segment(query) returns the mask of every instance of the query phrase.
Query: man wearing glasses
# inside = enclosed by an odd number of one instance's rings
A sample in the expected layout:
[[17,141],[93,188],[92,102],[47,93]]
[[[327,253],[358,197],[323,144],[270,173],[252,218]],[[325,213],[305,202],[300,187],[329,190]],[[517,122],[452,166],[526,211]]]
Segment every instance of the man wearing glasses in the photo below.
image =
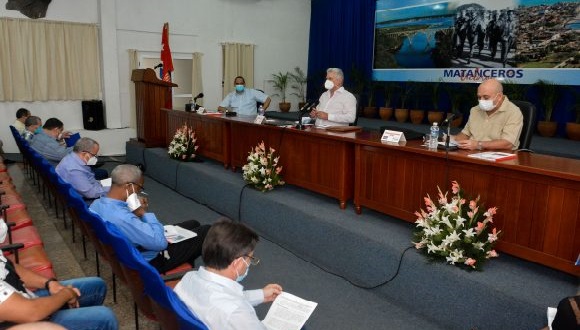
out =
[[77,192],[87,200],[92,200],[105,195],[109,190],[111,186],[103,186],[99,179],[104,179],[107,175],[107,171],[100,170],[98,178],[90,166],[97,164],[97,157],[100,147],[96,141],[90,138],[83,137],[76,142],[71,153],[67,154],[56,167],[56,172],[63,180],[72,185]]
[[258,265],[260,260],[254,256],[254,250],[259,239],[258,235],[251,229],[242,223],[225,220],[221,220],[212,225],[203,244],[202,255],[204,266],[199,267],[198,271],[189,271],[176,286],[175,291],[193,313],[197,316],[211,329],[231,330],[236,329],[267,329],[258,318],[253,307],[261,303],[274,301],[282,291],[282,287],[277,284],[268,284],[262,289],[244,291],[240,282],[245,278],[249,271],[250,265]]
[[195,220],[186,221],[175,225],[196,233],[197,236],[174,243],[168,243],[166,238],[163,224],[157,219],[154,213],[148,212],[148,198],[143,197],[144,189],[144,178],[140,169],[133,165],[123,164],[116,167],[111,173],[112,185],[107,195],[96,200],[91,204],[90,209],[101,216],[104,220],[115,224],[131,243],[135,245],[147,261],[161,273],[169,271],[185,263],[194,266],[195,259],[201,255],[202,244],[210,226],[201,224]]

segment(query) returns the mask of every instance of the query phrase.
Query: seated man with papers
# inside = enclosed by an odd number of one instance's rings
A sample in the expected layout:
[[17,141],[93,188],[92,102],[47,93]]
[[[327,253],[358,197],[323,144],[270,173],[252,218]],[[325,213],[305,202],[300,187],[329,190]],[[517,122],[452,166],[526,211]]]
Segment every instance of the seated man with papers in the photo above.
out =
[[194,220],[186,221],[176,225],[182,228],[194,232],[195,236],[184,240],[177,240],[173,243],[169,243],[165,235],[165,229],[153,213],[147,212],[148,206],[148,199],[138,194],[143,194],[144,176],[137,166],[124,164],[116,167],[111,173],[112,185],[107,195],[96,200],[91,204],[90,209],[101,216],[104,220],[115,224],[131,243],[137,247],[145,259],[162,274],[188,262],[193,266],[196,258],[201,255],[202,244],[209,229],[209,225],[202,225]]
[[67,147],[65,140],[70,136],[70,132],[64,131],[64,126],[63,122],[56,118],[49,118],[44,124],[42,130],[35,134],[30,143],[30,147],[33,149],[54,165],[58,164],[67,154],[71,152],[72,146]]
[[503,88],[500,82],[494,79],[490,79],[481,83],[478,88],[477,93],[479,104],[471,109],[469,119],[464,129],[457,135],[451,138],[457,142],[459,148],[471,150],[484,150],[489,149],[494,150],[501,149],[516,150],[519,145],[519,139],[523,125],[523,116],[519,108],[510,101],[507,96],[503,95]]
[[[263,323],[259,320],[253,307],[261,303],[274,301],[283,297],[282,288],[279,284],[268,284],[262,289],[245,291],[240,283],[248,274],[250,265],[258,265],[260,260],[253,254],[259,238],[255,232],[244,224],[223,219],[217,222],[210,228],[203,246],[202,255],[204,265],[197,271],[189,271],[176,286],[175,291],[193,313],[197,316],[211,329],[229,330],[238,329],[279,329],[279,327],[271,327],[267,325],[268,316],[273,313],[271,309]],[[293,319],[289,323],[300,319],[294,328],[287,329],[300,329],[315,307],[315,303],[306,302],[305,306],[299,309],[307,311],[301,315],[293,314]],[[284,307],[286,316],[294,311],[292,307],[294,302],[299,304],[304,300],[290,295],[286,304],[290,309]],[[279,323],[290,326],[282,319]]]
[[72,152],[65,156],[56,167],[56,172],[63,180],[72,185],[75,190],[86,199],[90,200],[98,198],[105,195],[110,190],[110,184],[105,185],[95,177],[95,173],[91,170],[90,166],[97,164],[97,157],[100,147],[96,141],[90,138],[85,137],[79,139],[75,144]]

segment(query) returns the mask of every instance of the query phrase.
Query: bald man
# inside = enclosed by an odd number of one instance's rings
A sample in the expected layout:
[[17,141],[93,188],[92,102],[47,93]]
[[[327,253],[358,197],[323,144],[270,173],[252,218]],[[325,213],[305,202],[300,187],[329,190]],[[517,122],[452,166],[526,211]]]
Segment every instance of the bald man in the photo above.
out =
[[503,94],[503,88],[501,83],[497,80],[493,79],[489,79],[480,84],[477,91],[477,97],[479,101],[479,105],[471,108],[469,119],[464,129],[458,134],[451,138],[457,142],[459,148],[470,150],[516,150],[519,145],[519,139],[523,125],[523,115],[518,107],[509,101],[508,97]]

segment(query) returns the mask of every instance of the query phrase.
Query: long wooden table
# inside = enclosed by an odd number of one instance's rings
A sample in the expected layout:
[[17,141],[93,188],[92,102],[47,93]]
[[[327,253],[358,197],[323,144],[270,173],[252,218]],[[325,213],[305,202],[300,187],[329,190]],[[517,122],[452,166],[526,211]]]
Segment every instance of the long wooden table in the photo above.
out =
[[178,111],[166,110],[168,117],[168,143],[176,128],[186,122],[195,128],[200,142],[200,154],[224,163],[224,166],[240,167],[245,164],[249,150],[262,140],[279,151],[285,180],[289,183],[336,198],[344,209],[348,200],[353,198],[357,213],[367,207],[410,222],[415,220],[414,212],[423,207],[423,198],[427,193],[436,196],[438,185],[445,192],[453,179],[458,181],[467,193],[480,194],[487,207],[498,206],[498,213],[493,221],[504,233],[498,245],[499,250],[579,276],[580,268],[573,265],[580,250],[580,161],[530,153],[518,153],[517,159],[499,162],[489,162],[468,157],[469,151],[455,151],[447,154],[443,151],[429,151],[416,141],[409,141],[404,145],[382,144],[377,132],[334,133],[312,128],[302,131],[295,129],[253,124],[253,118],[233,117],[213,117]]

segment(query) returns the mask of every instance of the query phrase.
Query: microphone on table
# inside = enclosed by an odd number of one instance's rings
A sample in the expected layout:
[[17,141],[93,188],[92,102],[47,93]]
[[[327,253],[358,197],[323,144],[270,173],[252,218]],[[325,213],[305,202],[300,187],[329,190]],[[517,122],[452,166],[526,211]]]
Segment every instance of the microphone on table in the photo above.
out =
[[302,128],[303,130],[302,118],[304,114],[310,111],[310,109],[318,105],[319,101],[313,101],[311,102],[307,101],[305,105],[301,108],[299,109],[298,114],[298,124],[296,128],[301,130]]
[[194,110],[198,111],[197,110],[199,109],[199,105],[197,105],[196,101],[198,100],[196,99],[203,98],[204,96],[203,92],[200,92],[198,95],[193,98],[193,104],[194,102],[193,106]]
[[158,65],[154,66],[153,70],[154,68],[154,70],[158,68],[162,68],[163,67],[163,63],[159,63]]
[[457,115],[453,113],[449,113],[447,117],[442,123],[442,126],[447,125],[447,132],[445,140],[445,150],[448,151],[449,151],[450,138],[450,128],[451,122],[456,116]]
[[442,122],[442,126],[444,125],[448,125],[448,128],[450,123],[453,119],[457,118],[456,117],[456,114],[452,113],[448,114],[447,118]]

